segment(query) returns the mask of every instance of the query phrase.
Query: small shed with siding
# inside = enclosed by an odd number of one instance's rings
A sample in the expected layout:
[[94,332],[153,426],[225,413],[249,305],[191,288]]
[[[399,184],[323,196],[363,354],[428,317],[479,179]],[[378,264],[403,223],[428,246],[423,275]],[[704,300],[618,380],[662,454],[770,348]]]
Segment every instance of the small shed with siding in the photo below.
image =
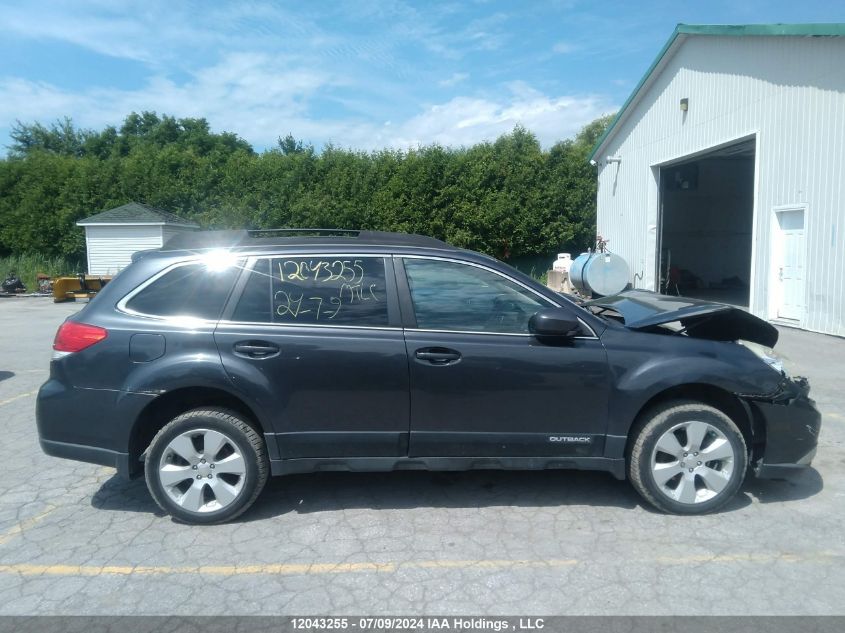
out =
[[131,202],[78,221],[77,225],[85,228],[86,236],[87,270],[90,275],[106,275],[115,274],[130,263],[134,252],[162,247],[175,233],[200,229],[197,224],[169,212],[136,202]]

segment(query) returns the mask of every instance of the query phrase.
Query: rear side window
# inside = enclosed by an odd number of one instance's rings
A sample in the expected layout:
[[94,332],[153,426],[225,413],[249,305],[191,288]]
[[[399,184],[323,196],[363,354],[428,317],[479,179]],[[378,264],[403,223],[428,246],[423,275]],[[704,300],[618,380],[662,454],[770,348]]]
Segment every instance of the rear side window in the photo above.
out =
[[219,270],[209,267],[203,263],[178,266],[170,270],[144,288],[129,300],[125,305],[128,310],[146,315],[165,317],[187,316],[208,320],[215,320],[219,318],[226,300],[242,267],[242,261]]
[[333,258],[289,257],[257,260],[231,317],[234,321],[284,324],[382,326],[388,326],[388,313],[384,259],[377,257],[349,257]]

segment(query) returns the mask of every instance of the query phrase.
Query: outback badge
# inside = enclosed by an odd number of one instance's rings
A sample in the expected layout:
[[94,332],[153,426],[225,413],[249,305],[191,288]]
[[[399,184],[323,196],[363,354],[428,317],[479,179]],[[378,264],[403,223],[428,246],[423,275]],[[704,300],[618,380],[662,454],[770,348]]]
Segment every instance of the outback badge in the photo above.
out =
[[555,436],[549,436],[549,442],[571,443],[584,444],[592,444],[592,437],[583,435],[559,435]]

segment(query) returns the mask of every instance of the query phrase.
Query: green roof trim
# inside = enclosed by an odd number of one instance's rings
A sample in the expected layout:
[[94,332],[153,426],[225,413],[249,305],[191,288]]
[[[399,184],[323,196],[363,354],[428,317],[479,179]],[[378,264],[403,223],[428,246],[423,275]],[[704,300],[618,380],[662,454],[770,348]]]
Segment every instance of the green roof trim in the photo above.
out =
[[154,224],[177,225],[200,228],[198,224],[190,220],[182,218],[170,212],[133,201],[124,205],[110,209],[84,219],[77,222],[77,225],[116,224],[124,224],[128,225],[139,224]]
[[808,37],[834,37],[845,36],[845,23],[770,24],[720,25],[695,25],[682,23],[677,25],[670,37],[640,80],[611,123],[596,143],[588,159],[593,160],[601,147],[612,133],[616,126],[659,64],[681,35],[742,36],[785,36]]
[[676,33],[703,35],[736,36],[752,35],[763,36],[802,36],[806,37],[819,36],[845,36],[845,23],[766,24],[724,25],[694,25],[681,23],[676,26]]

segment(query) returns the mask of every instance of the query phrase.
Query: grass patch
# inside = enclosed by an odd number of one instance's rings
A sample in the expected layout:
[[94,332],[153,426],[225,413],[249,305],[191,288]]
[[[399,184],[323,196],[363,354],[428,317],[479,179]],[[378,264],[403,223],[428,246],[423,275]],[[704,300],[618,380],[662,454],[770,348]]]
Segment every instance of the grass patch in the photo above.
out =
[[52,278],[61,275],[75,275],[85,268],[81,260],[68,259],[60,256],[47,256],[36,253],[31,254],[19,254],[0,257],[0,274],[4,280],[10,272],[16,272],[27,288],[27,292],[36,292],[38,288],[36,276],[40,273],[46,274]]
[[548,276],[548,271],[538,271],[536,268],[532,267],[528,274],[533,278],[545,286],[547,284]]

